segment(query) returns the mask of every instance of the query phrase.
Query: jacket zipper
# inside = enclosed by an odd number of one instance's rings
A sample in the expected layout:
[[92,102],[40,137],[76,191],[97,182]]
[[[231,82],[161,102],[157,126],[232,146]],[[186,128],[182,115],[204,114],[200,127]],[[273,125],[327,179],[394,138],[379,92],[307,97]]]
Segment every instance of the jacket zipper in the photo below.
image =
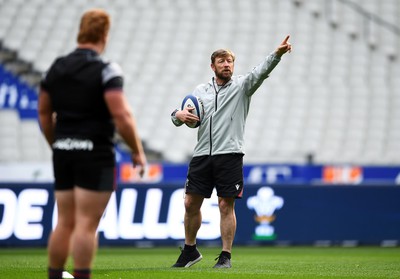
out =
[[209,154],[211,157],[212,153],[212,115],[210,118],[210,134],[209,138],[210,146],[210,152]]
[[[215,80],[214,76],[212,80],[213,82],[213,86],[215,93],[215,108],[214,113],[217,109],[217,99],[219,91],[223,88],[222,87],[218,90],[216,89],[215,84]],[[210,154],[209,154],[211,157],[212,153],[212,115],[210,118]]]

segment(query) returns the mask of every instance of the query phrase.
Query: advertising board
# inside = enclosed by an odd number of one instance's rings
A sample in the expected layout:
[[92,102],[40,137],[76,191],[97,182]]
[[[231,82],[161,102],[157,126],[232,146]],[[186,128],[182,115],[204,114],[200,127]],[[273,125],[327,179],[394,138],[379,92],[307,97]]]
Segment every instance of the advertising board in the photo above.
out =
[[[245,187],[244,198],[236,201],[236,212],[238,224],[235,240],[236,245],[301,244],[313,244],[321,241],[336,244],[348,241],[360,244],[379,244],[383,242],[400,243],[400,187],[392,186],[354,186],[340,187],[332,186],[282,185],[278,186],[260,185],[253,185]],[[148,185],[124,184],[114,193],[98,228],[100,245],[177,245],[182,243],[184,238],[183,218],[184,214],[183,199],[183,188],[177,185]],[[50,184],[0,184],[0,246],[46,246],[48,237],[57,220],[52,188]],[[218,201],[215,195],[205,201],[202,208],[203,223],[198,235],[199,244],[220,244]]]

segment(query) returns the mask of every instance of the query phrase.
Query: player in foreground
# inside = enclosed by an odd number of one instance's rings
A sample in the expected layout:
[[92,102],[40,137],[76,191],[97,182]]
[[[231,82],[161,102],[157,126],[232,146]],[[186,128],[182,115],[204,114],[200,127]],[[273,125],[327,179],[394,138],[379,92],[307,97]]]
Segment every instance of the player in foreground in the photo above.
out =
[[90,9],[81,18],[77,49],[66,56],[56,59],[41,82],[38,111],[40,124],[45,137],[53,152],[53,163],[55,179],[55,195],[58,211],[58,222],[48,241],[48,278],[61,278],[70,250],[73,258],[74,278],[91,278],[92,263],[97,247],[96,231],[111,194],[116,188],[114,144],[112,140],[116,128],[131,149],[134,166],[139,166],[139,173],[143,176],[146,159],[131,110],[123,93],[123,78],[121,69],[117,64],[105,62],[100,57],[106,46],[110,25],[110,17],[103,9]]
[[[193,157],[189,165],[189,169],[185,186],[185,213],[184,217],[185,239],[185,245],[177,261],[172,267],[189,267],[201,260],[202,256],[196,246],[196,237],[202,223],[201,208],[204,198],[210,198],[215,186],[217,192],[220,215],[220,226],[222,242],[222,251],[214,268],[231,268],[231,251],[236,230],[235,199],[242,198],[243,188],[243,175],[244,135],[245,123],[248,113],[251,97],[279,62],[282,55],[291,50],[291,46],[288,35],[271,55],[267,56],[264,61],[247,74],[243,76],[233,76],[235,56],[230,50],[222,49],[215,51],[211,56],[211,68],[215,74],[209,83],[198,86],[193,93],[203,101],[205,114],[198,131],[198,140]],[[173,123],[177,126],[187,123],[192,124],[200,119],[191,113],[191,108],[181,110],[175,110],[171,115]]]

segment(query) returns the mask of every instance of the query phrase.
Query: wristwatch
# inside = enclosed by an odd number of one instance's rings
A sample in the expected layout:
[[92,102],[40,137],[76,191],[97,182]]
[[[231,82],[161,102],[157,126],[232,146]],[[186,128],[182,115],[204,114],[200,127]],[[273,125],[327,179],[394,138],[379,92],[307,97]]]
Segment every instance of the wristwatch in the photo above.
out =
[[172,118],[173,117],[175,117],[176,113],[180,110],[176,109],[171,113]]

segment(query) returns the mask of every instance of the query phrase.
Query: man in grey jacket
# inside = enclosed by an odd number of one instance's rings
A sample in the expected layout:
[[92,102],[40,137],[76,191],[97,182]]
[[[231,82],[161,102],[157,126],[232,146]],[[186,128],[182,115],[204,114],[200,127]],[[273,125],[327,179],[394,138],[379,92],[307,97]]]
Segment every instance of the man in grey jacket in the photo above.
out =
[[[198,140],[193,157],[190,162],[185,189],[186,194],[184,203],[185,207],[184,225],[185,231],[185,245],[177,261],[172,267],[189,267],[201,260],[202,256],[196,246],[196,237],[202,223],[201,208],[204,198],[210,198],[214,187],[216,188],[221,219],[220,223],[222,244],[222,251],[214,268],[231,268],[231,251],[236,229],[235,199],[242,197],[243,187],[243,158],[244,132],[246,119],[248,114],[251,97],[279,62],[282,55],[291,50],[291,45],[288,41],[288,35],[271,55],[266,57],[264,61],[247,74],[242,76],[233,76],[235,56],[230,50],[222,49],[215,51],[211,57],[211,67],[215,75],[209,83],[200,85],[194,90],[193,95],[199,97],[203,103],[205,113],[198,130]],[[186,108],[182,110],[175,110],[171,115],[172,122],[177,126],[184,124],[192,124],[199,121],[198,117],[191,113],[192,108]]]

